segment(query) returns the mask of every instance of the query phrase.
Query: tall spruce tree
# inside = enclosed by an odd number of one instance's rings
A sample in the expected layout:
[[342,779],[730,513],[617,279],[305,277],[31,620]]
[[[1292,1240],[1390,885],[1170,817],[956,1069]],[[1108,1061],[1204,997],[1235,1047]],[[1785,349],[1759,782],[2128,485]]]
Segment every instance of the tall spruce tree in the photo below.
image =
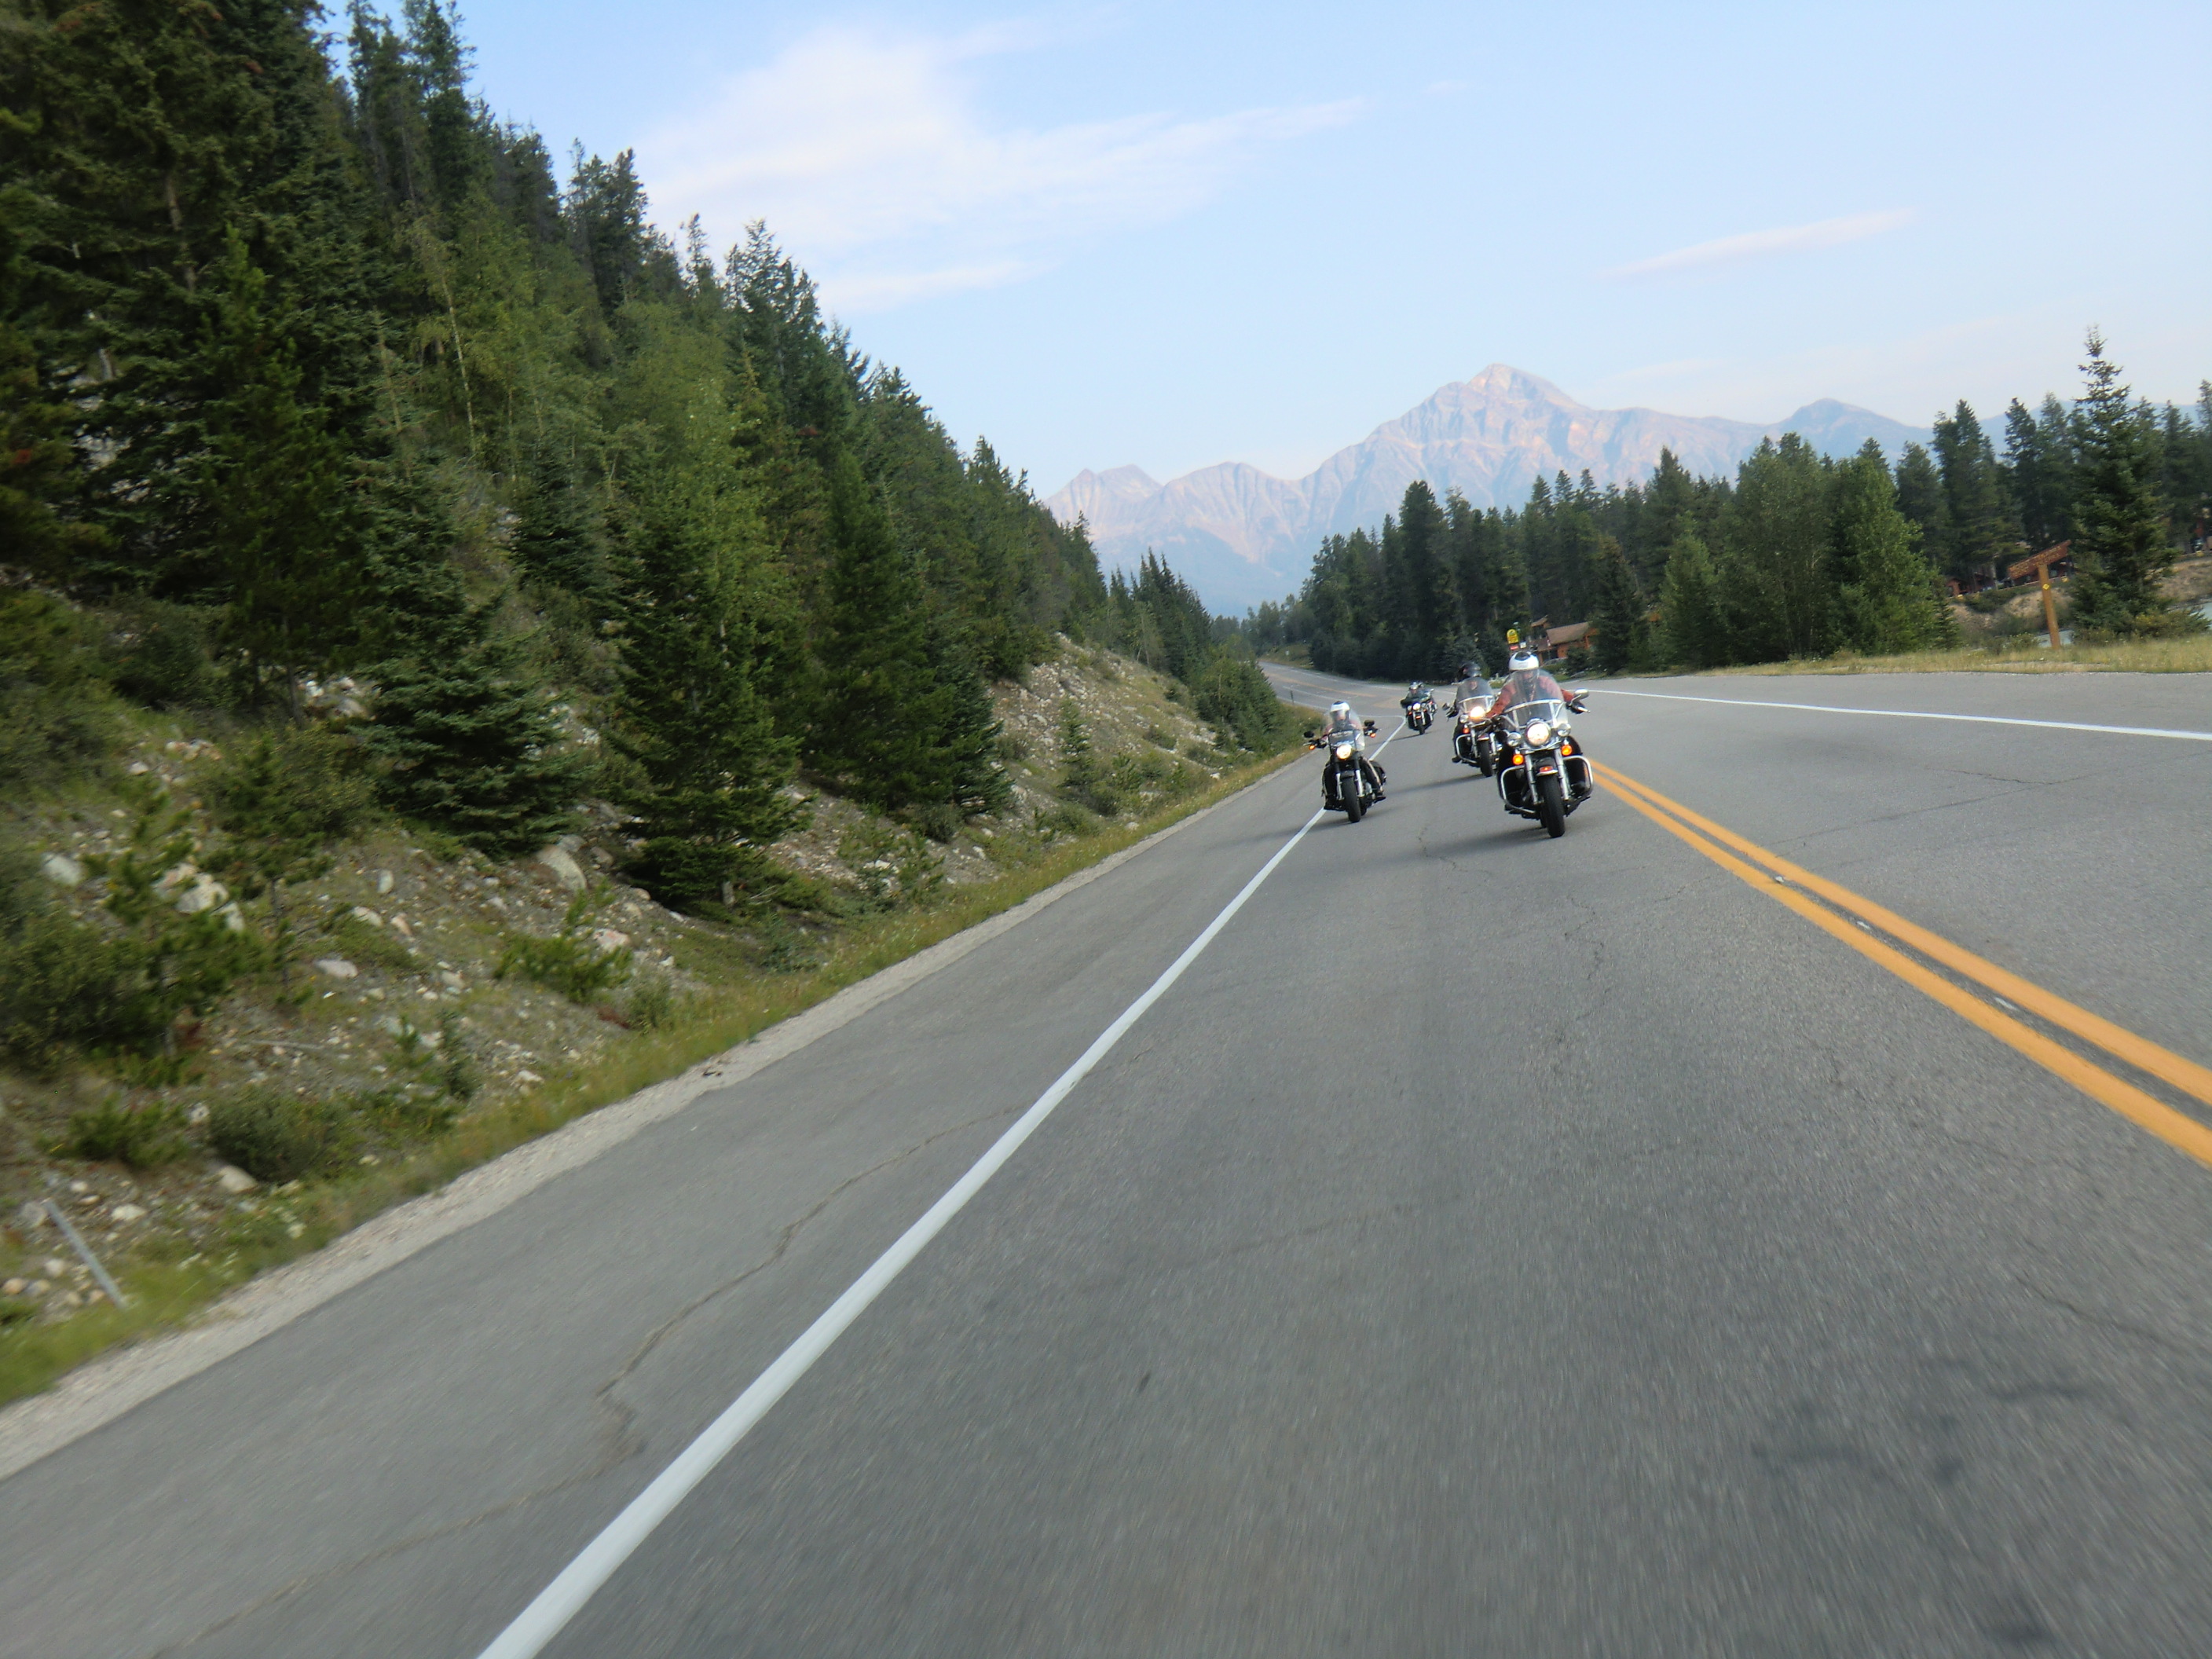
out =
[[801,813],[783,792],[793,772],[794,744],[778,729],[760,681],[770,641],[757,562],[766,537],[744,491],[675,459],[641,471],[629,491],[622,533],[624,574],[619,715],[608,738],[635,769],[633,782],[620,790],[638,843],[627,868],[637,881],[671,905],[690,908],[768,896],[779,885],[763,849],[799,822]]
[[2170,561],[2166,512],[2156,490],[2157,457],[2152,436],[2099,331],[2092,328],[2086,338],[2085,389],[2075,414],[2080,465],[2073,507],[2075,575],[2072,581],[2073,621],[2076,627],[2114,636],[2165,629],[2171,608],[2160,593],[2159,580]]
[[2028,547],[2039,552],[2069,535],[2073,464],[2071,432],[2063,408],[2055,398],[2046,398],[2040,418],[2015,398],[2007,410],[2005,469],[2008,490]]
[[299,676],[331,660],[342,647],[358,604],[357,565],[347,544],[341,454],[318,411],[301,402],[301,378],[281,308],[268,303],[266,276],[252,264],[242,239],[233,235],[226,258],[209,276],[222,296],[211,325],[206,362],[223,392],[204,405],[207,452],[191,473],[204,511],[208,580],[225,603],[221,637],[296,703]]
[[1948,575],[1962,578],[1986,567],[2003,562],[2014,545],[2014,535],[2002,491],[2002,477],[1990,443],[1970,404],[1961,398],[1949,416],[1939,416],[1934,423],[1934,446],[1943,490],[1942,532],[1939,551]]
[[828,577],[819,646],[821,672],[806,750],[810,764],[850,794],[884,810],[943,808],[981,811],[977,763],[998,735],[987,698],[977,700],[975,672],[965,653],[931,636],[947,624],[933,611],[915,559],[895,543],[885,514],[872,494],[854,456],[836,456],[830,475],[830,505],[838,554]]
[[1595,619],[1596,637],[1594,648],[1597,667],[1607,673],[1619,673],[1645,655],[1647,649],[1645,606],[1633,573],[1620,544],[1609,537],[1604,537],[1601,550],[1601,568]]
[[1917,550],[1914,529],[1897,507],[1893,480],[1879,442],[1872,438],[1856,454],[1837,468],[1832,488],[1829,568],[1836,586],[1836,633],[1840,644],[1869,654],[1905,652],[1930,642],[1937,633],[1931,569]]
[[1662,628],[1665,653],[1674,663],[1693,670],[1724,665],[1730,658],[1714,567],[1703,541],[1692,531],[1682,532],[1668,551],[1662,599]]

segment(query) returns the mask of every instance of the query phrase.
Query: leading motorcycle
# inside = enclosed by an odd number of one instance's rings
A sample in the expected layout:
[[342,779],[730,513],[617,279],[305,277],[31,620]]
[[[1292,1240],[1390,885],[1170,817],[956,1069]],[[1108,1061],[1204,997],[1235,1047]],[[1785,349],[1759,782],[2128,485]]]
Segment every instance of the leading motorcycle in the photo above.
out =
[[1564,700],[1541,698],[1513,704],[1497,720],[1499,750],[1496,777],[1501,800],[1509,813],[1540,822],[1552,839],[1565,836],[1566,817],[1593,793],[1594,783],[1589,761],[1572,733],[1571,715],[1585,712],[1587,692],[1570,691]]
[[1307,734],[1308,747],[1324,750],[1324,810],[1344,811],[1349,823],[1359,823],[1377,797],[1376,782],[1382,776],[1381,769],[1375,767],[1373,781],[1369,777],[1370,768],[1363,763],[1365,737],[1375,735],[1377,728],[1373,720],[1362,720],[1359,733],[1336,732],[1321,735]]

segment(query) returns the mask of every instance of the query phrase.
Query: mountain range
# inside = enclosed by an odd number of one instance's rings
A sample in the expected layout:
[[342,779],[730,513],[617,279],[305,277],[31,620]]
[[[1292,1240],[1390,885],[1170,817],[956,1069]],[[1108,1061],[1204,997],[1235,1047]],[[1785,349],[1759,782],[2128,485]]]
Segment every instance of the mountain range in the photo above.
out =
[[1103,565],[1133,568],[1147,548],[1162,556],[1214,609],[1233,611],[1297,590],[1323,536],[1377,526],[1397,507],[1408,483],[1425,478],[1441,495],[1455,488],[1478,507],[1520,505],[1536,478],[1589,471],[1600,484],[1647,479],[1665,447],[1692,473],[1729,473],[1765,439],[1795,431],[1826,455],[1845,455],[1875,437],[1894,460],[1907,441],[1927,442],[1929,432],[1832,399],[1821,399],[1768,425],[1633,409],[1603,410],[1583,406],[1544,379],[1496,363],[1468,380],[1444,386],[1421,404],[1331,457],[1303,479],[1283,480],[1243,463],[1217,464],[1161,484],[1134,465],[1081,473],[1044,503],[1062,523],[1084,519]]

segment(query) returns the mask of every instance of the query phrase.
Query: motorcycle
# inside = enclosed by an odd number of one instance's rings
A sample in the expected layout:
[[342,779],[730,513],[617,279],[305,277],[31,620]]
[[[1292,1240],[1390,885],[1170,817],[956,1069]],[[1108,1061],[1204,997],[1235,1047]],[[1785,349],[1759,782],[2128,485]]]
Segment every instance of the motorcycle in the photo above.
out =
[[1310,732],[1307,735],[1308,747],[1325,750],[1323,778],[1325,810],[1343,811],[1351,823],[1358,823],[1378,796],[1376,785],[1383,777],[1380,768],[1374,768],[1375,781],[1370,781],[1367,767],[1362,763],[1364,737],[1376,734],[1376,723],[1370,720],[1362,721],[1362,735],[1356,737],[1341,732],[1318,738]]
[[1500,717],[1499,756],[1496,776],[1501,800],[1509,813],[1540,822],[1552,839],[1565,836],[1566,817],[1593,793],[1594,782],[1589,759],[1572,735],[1569,714],[1584,713],[1586,692],[1574,691],[1564,700],[1540,699],[1513,705]]
[[1425,700],[1407,706],[1406,719],[1410,728],[1415,735],[1424,734],[1432,723],[1436,711],[1434,702]]
[[1495,769],[1498,744],[1496,736],[1489,724],[1481,719],[1479,712],[1472,709],[1460,716],[1454,729],[1454,763],[1473,765],[1482,777],[1490,777]]

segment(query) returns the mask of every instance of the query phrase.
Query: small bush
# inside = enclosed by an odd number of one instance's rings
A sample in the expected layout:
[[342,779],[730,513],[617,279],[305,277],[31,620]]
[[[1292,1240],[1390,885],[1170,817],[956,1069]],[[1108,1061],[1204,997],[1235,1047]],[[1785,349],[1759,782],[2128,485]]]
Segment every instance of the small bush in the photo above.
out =
[[183,1123],[182,1114],[173,1107],[153,1105],[133,1109],[119,1100],[112,1100],[96,1109],[70,1115],[64,1148],[70,1156],[88,1161],[121,1163],[135,1169],[150,1169],[183,1157],[188,1150],[179,1133]]
[[137,601],[119,634],[110,643],[112,670],[118,690],[141,703],[157,708],[222,708],[236,702],[236,688],[218,669],[210,647],[214,612],[159,601]]
[[807,972],[821,966],[823,959],[810,936],[778,910],[769,912],[761,927],[762,966],[775,973]]
[[325,930],[344,957],[356,962],[371,963],[399,972],[410,971],[418,965],[412,952],[400,939],[351,914],[349,908],[340,907],[325,924]]
[[1024,760],[1030,753],[1030,746],[1024,738],[1014,732],[1002,732],[994,741],[994,751],[998,760],[1003,764],[1011,766]]
[[605,901],[604,888],[577,895],[567,911],[561,930],[550,938],[512,936],[494,974],[501,979],[515,974],[538,985],[558,991],[578,1003],[588,1003],[593,997],[623,982],[632,972],[633,952],[626,947],[605,951],[589,935],[590,922]]
[[1032,826],[1037,834],[1048,840],[1062,836],[1080,836],[1092,833],[1099,826],[1097,816],[1073,802],[1064,802],[1038,810]]
[[1164,750],[1172,752],[1176,745],[1176,740],[1173,734],[1166,731],[1157,724],[1147,726],[1143,734],[1146,740]]
[[278,1184],[333,1169],[345,1162],[358,1138],[355,1122],[344,1103],[324,1098],[287,1095],[264,1087],[225,1099],[212,1106],[207,1125],[210,1142],[222,1157],[261,1181]]
[[633,987],[623,1006],[623,1018],[632,1030],[655,1030],[672,1024],[677,1015],[672,986],[665,976],[654,975],[641,977]]

